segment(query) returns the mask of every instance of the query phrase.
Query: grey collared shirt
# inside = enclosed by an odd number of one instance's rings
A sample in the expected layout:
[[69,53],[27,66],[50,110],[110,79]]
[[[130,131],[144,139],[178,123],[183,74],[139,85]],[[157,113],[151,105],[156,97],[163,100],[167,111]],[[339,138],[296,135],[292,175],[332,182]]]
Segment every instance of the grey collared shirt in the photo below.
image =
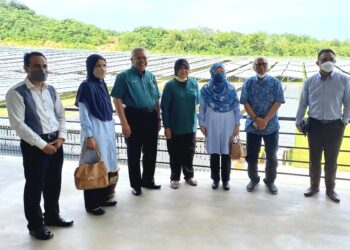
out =
[[322,81],[320,73],[318,73],[306,79],[303,86],[299,106],[296,117],[296,124],[300,124],[302,119],[304,116],[308,107],[308,116],[320,120],[332,120],[341,119],[344,124],[348,123],[350,119],[350,77],[344,75],[338,72],[333,71],[327,79],[323,80]]

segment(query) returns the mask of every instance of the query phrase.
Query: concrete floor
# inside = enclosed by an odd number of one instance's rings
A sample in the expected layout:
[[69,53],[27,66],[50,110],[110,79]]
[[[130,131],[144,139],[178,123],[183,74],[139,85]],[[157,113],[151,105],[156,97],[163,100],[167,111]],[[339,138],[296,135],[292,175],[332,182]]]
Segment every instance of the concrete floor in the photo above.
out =
[[1,198],[0,209],[0,249],[153,249],[294,249],[350,249],[350,183],[345,181],[337,181],[337,191],[342,199],[339,205],[325,197],[323,183],[320,193],[314,197],[304,199],[303,192],[308,185],[308,178],[302,177],[279,176],[276,183],[279,188],[279,194],[275,196],[269,194],[262,183],[255,193],[248,193],[245,189],[248,179],[245,171],[233,171],[231,175],[231,190],[227,191],[211,189],[210,173],[206,170],[196,170],[195,176],[199,183],[198,187],[190,187],[182,182],[179,190],[172,190],[169,186],[169,168],[158,168],[156,172],[156,182],[163,185],[160,191],[145,190],[141,197],[134,197],[130,191],[126,165],[121,167],[121,177],[117,189],[118,206],[106,209],[106,215],[98,217],[87,214],[84,209],[82,192],[74,189],[73,174],[77,161],[65,161],[61,199],[61,213],[63,217],[74,219],[74,227],[66,229],[51,228],[55,235],[53,239],[46,241],[35,240],[28,233],[24,216],[22,200],[24,182],[21,157],[0,156],[0,194]]

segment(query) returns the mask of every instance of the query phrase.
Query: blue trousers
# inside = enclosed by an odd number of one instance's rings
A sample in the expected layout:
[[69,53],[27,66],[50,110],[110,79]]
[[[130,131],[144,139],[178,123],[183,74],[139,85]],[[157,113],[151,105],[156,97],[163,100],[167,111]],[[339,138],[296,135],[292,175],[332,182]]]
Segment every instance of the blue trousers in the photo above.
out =
[[265,183],[272,183],[275,181],[277,174],[277,167],[278,163],[277,159],[278,143],[279,135],[278,130],[272,133],[267,135],[260,135],[252,133],[247,133],[247,155],[245,159],[248,164],[248,175],[251,180],[255,182],[259,182],[260,178],[258,174],[258,158],[261,146],[262,139],[264,140],[265,148],[266,159],[265,172]]

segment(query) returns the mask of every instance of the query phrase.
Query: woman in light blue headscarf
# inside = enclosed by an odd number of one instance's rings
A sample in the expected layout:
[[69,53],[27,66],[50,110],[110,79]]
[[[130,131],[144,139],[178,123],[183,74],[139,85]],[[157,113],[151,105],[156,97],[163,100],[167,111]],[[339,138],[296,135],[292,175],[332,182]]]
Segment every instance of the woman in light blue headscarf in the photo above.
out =
[[198,118],[201,131],[206,137],[206,145],[207,151],[210,155],[211,177],[213,181],[212,188],[217,190],[220,179],[220,155],[221,157],[221,177],[224,190],[229,190],[230,186],[229,182],[230,178],[231,160],[229,153],[229,141],[231,136],[239,134],[240,116],[239,103],[236,91],[233,85],[227,81],[224,66],[220,63],[214,63],[210,69],[211,78],[209,82],[201,88],[201,92],[199,114]]

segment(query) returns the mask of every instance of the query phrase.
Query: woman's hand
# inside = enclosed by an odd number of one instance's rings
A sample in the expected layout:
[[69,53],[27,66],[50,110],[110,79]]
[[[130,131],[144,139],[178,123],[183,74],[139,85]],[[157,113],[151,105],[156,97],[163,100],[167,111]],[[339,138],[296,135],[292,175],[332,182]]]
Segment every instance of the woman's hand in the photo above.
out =
[[94,149],[92,150],[96,149],[96,144],[95,140],[91,137],[88,137],[86,143],[86,148],[89,149]]
[[206,127],[202,126],[200,126],[200,129],[203,135],[206,136],[207,136],[207,134]]
[[169,128],[165,128],[164,131],[164,135],[168,141],[169,140],[170,140],[172,136],[171,135],[171,129]]

